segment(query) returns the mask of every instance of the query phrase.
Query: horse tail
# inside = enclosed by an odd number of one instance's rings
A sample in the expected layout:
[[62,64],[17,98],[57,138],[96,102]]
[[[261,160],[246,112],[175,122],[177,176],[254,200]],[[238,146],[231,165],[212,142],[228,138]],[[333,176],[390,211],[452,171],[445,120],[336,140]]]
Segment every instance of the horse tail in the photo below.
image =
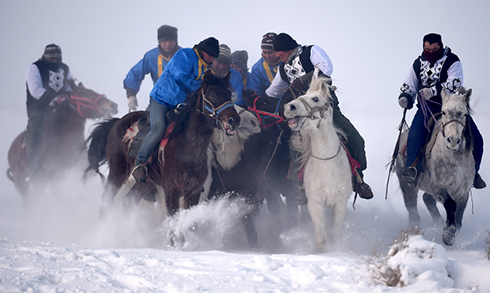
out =
[[107,140],[110,132],[113,127],[121,118],[112,118],[107,120],[100,122],[96,124],[94,129],[87,138],[82,145],[81,148],[88,149],[88,158],[89,166],[85,169],[83,177],[86,181],[87,173],[92,170],[96,172],[101,178],[103,180],[105,179],[104,175],[99,171],[99,167],[107,162],[106,153]]

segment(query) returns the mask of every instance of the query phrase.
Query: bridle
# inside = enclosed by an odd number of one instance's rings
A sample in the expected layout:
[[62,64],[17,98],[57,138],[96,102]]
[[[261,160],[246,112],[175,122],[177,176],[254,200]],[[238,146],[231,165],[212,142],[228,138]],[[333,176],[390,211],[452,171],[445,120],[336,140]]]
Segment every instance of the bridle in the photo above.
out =
[[[448,124],[453,123],[457,123],[463,126],[463,130],[466,126],[466,123],[460,122],[462,121],[455,119],[453,119],[443,124],[442,125],[441,132],[444,138],[445,136],[446,138],[445,129],[445,128]],[[467,120],[467,114],[465,114],[465,120]]]
[[86,97],[83,97],[79,96],[81,89],[79,88],[76,93],[70,95],[70,105],[80,116],[81,117],[86,119],[92,117],[87,117],[87,116],[83,114],[83,110],[86,109],[91,109],[92,111],[93,117],[95,117],[96,112],[98,108],[97,105],[100,99],[107,98],[105,94],[100,94],[93,100]]
[[[249,111],[254,112],[257,117],[262,128],[265,129],[269,127],[284,121],[284,118],[278,114],[279,107],[282,99],[278,99],[277,105],[274,113],[272,113],[257,109],[256,103],[260,97],[261,96],[257,96],[254,100],[253,108],[249,106],[247,107]],[[265,124],[265,122],[262,116],[271,117],[276,119],[276,121],[272,123],[268,124]]]
[[201,113],[201,114],[209,116],[213,118],[214,118],[217,123],[222,122],[219,117],[219,114],[226,109],[230,107],[233,107],[233,104],[230,100],[226,101],[217,107],[215,107],[213,103],[207,99],[203,89],[201,89],[201,95],[203,100],[202,111],[197,110]]

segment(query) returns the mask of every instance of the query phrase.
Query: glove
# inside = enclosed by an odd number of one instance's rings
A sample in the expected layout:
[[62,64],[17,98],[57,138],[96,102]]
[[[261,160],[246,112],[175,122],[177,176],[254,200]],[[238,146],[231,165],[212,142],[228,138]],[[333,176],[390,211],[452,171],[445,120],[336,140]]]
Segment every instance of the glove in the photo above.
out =
[[406,96],[403,96],[398,99],[399,106],[403,108],[410,109],[413,107],[413,103],[411,99],[410,101]]
[[128,99],[128,104],[129,112],[134,111],[136,111],[138,106],[138,102],[136,96],[129,96]]
[[431,89],[426,87],[421,89],[420,88],[419,93],[420,95],[423,99],[428,100],[433,97],[433,94]]

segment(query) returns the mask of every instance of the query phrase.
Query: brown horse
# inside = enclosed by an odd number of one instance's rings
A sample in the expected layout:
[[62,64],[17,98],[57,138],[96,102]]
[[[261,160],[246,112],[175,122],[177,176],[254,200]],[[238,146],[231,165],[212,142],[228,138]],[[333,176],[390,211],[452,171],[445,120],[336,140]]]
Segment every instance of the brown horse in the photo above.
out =
[[[40,174],[35,174],[40,182],[46,183],[58,177],[62,172],[75,165],[83,158],[79,149],[84,140],[84,132],[86,119],[95,119],[105,117],[109,117],[117,113],[117,104],[109,100],[105,95],[96,93],[95,91],[86,88],[80,83],[73,91],[72,95],[61,101],[54,106],[46,119],[43,131],[42,142],[39,148],[40,159],[38,173]],[[26,132],[24,131],[15,138],[9,150],[8,155],[9,168],[7,171],[7,175],[14,183],[19,194],[26,200],[29,195],[29,190],[31,178],[29,178],[30,171],[27,164],[25,138]]]
[[[149,159],[147,179],[145,183],[137,183],[125,197],[129,197],[137,202],[142,199],[152,200],[144,197],[155,192],[153,187],[158,186],[163,188],[165,195],[165,203],[168,214],[173,215],[179,210],[179,200],[183,197],[183,205],[186,209],[198,204],[200,193],[208,173],[207,160],[207,150],[215,127],[221,127],[228,135],[232,135],[239,125],[240,119],[231,102],[231,94],[229,82],[229,76],[222,78],[215,77],[211,72],[206,72],[200,87],[196,92],[190,94],[186,100],[187,107],[176,117],[174,127],[168,138],[163,154],[156,150]],[[107,162],[109,166],[109,174],[107,180],[106,190],[103,196],[103,209],[111,204],[123,185],[132,180],[130,174],[135,162],[134,158],[128,156],[129,144],[123,141],[123,137],[129,127],[147,113],[139,111],[130,113],[124,116],[112,126],[107,142],[106,151]]]

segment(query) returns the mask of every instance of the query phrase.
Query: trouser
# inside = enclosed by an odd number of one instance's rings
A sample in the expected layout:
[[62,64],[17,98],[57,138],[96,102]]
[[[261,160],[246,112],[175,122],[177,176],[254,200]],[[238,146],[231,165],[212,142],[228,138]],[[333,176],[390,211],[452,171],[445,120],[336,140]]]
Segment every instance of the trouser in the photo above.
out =
[[147,135],[144,139],[141,146],[140,150],[138,152],[137,159],[138,163],[142,163],[146,161],[160,141],[161,141],[164,136],[167,127],[166,122],[166,114],[169,110],[167,106],[157,102],[153,99],[150,99],[149,107],[150,129]]
[[26,154],[27,164],[29,168],[29,172],[32,174],[36,173],[41,159],[40,154],[40,149],[42,141],[42,137],[45,121],[45,115],[44,111],[37,111],[34,113],[29,113],[28,125],[27,125],[25,141],[26,143]]
[[[425,119],[422,110],[418,108],[410,127],[407,143],[407,153],[406,166],[412,166],[424,147],[429,134],[429,132],[425,126]],[[483,138],[472,117],[470,116],[469,122],[473,138],[473,154],[475,162],[475,172],[478,172],[481,164],[483,153]],[[418,160],[416,166],[417,170],[422,171],[422,160]],[[439,111],[433,111],[434,113]]]

